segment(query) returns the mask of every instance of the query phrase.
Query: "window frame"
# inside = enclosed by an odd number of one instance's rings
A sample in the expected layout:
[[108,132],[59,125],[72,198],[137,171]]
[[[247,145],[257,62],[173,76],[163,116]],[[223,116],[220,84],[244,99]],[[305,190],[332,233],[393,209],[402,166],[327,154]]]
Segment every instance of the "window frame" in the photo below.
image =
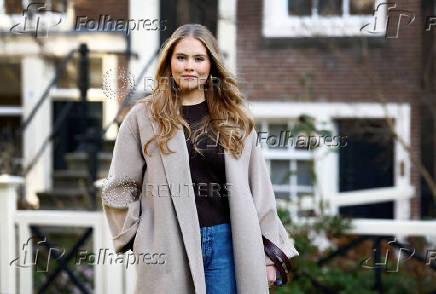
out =
[[[377,12],[372,15],[353,15],[349,14],[350,0],[343,0],[342,7],[343,11],[343,15],[339,16],[322,16],[318,15],[316,7],[312,7],[312,12],[311,16],[294,16],[288,15],[288,0],[282,0],[272,1],[264,0],[262,32],[263,37],[268,38],[318,37],[378,37],[386,35],[387,8],[386,5],[381,5]],[[375,7],[380,4],[385,3],[381,0],[375,0]],[[370,29],[362,29],[364,25],[369,25]]]

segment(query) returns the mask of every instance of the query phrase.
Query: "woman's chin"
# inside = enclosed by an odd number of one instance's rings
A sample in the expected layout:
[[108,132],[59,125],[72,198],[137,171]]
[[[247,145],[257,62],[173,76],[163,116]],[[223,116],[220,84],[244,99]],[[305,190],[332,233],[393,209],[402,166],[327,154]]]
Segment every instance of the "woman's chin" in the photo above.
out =
[[202,85],[198,85],[195,83],[196,84],[192,84],[186,85],[182,84],[181,87],[180,87],[182,91],[187,92],[196,90],[201,89],[203,89],[203,86]]

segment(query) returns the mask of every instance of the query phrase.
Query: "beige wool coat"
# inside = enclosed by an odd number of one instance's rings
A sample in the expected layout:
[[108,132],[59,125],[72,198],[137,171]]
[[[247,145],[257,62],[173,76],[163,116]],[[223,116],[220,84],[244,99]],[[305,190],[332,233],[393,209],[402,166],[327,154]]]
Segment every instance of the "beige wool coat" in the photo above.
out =
[[[182,125],[176,134],[168,143],[169,148],[177,153],[167,154],[160,154],[156,140],[148,145],[151,158],[144,154],[142,146],[156,133],[158,124],[150,119],[146,104],[140,103],[131,108],[121,124],[114,147],[109,173],[102,190],[102,204],[113,238],[114,249],[117,253],[126,252],[133,240],[132,252],[127,253],[137,257],[136,263],[137,282],[135,294],[206,294],[206,288],[201,247],[201,236],[189,166],[189,157]],[[269,293],[266,269],[266,264],[273,264],[265,254],[262,239],[262,233],[280,248],[289,258],[299,255],[277,214],[275,197],[260,145],[257,141],[257,134],[254,129],[245,140],[242,156],[237,160],[226,150],[224,155],[227,189],[229,200],[237,290],[238,294],[262,294]]]

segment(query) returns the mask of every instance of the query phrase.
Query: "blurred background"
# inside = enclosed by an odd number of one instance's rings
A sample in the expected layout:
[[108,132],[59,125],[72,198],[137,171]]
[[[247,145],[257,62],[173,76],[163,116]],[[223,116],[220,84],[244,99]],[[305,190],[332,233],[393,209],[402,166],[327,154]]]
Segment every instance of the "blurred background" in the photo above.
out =
[[[133,293],[134,279],[133,266],[92,262],[92,255],[112,246],[110,233],[101,210],[100,187],[107,174],[119,125],[135,101],[151,93],[159,48],[178,26],[188,23],[202,23],[216,36],[227,67],[236,77],[255,117],[256,130],[263,135],[262,147],[277,200],[279,214],[301,255],[294,258],[288,286],[271,288],[272,293],[436,293],[436,213],[435,209],[436,69],[436,5],[433,0],[113,0],[90,1],[80,0],[0,0],[0,293]],[[77,256],[91,256],[86,262]]]

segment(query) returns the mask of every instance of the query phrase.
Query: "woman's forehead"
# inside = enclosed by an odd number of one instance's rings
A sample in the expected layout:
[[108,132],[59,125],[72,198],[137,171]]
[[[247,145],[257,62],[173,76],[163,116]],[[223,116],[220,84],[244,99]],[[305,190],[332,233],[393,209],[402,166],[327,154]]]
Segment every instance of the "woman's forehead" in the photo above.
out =
[[202,42],[197,39],[193,37],[185,37],[177,43],[174,52],[174,54],[178,54],[178,53],[182,54],[191,55],[206,55],[207,51],[206,52],[206,48]]

